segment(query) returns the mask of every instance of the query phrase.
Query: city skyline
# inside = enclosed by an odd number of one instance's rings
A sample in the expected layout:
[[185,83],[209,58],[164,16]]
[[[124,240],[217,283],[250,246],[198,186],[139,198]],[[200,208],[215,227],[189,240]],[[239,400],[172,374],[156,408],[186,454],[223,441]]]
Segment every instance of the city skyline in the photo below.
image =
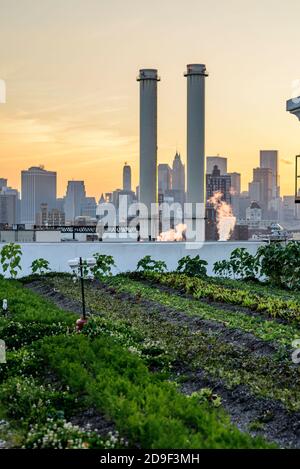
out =
[[[42,6],[28,0],[21,2],[1,0],[0,39],[2,58],[0,77],[7,83],[7,103],[1,106],[0,150],[3,176],[8,178],[12,187],[20,188],[20,171],[28,167],[44,164],[46,169],[58,171],[58,196],[63,195],[68,180],[85,179],[88,194],[99,195],[120,185],[122,163],[126,160],[131,167],[133,187],[138,183],[139,140],[138,135],[138,86],[135,80],[139,67],[144,66],[157,67],[162,80],[159,86],[158,109],[158,163],[170,164],[177,149],[186,164],[186,84],[183,75],[186,63],[199,61],[207,64],[210,75],[207,81],[206,155],[227,155],[229,164],[228,170],[242,173],[242,191],[251,180],[253,167],[258,166],[260,149],[278,149],[280,157],[279,166],[282,194],[293,194],[294,157],[298,152],[298,123],[285,112],[285,99],[296,93],[295,84],[299,74],[299,67],[294,59],[297,53],[297,14],[300,10],[300,5],[291,0],[289,9],[274,0],[241,7],[238,1],[218,2],[191,2],[188,9],[177,1],[161,3],[154,1],[151,8],[131,0],[133,11],[119,1],[111,1],[111,5],[94,1],[84,2],[76,0],[63,5],[45,0]],[[17,39],[11,33],[17,26],[19,33]],[[19,40],[23,41],[22,56],[20,56]],[[282,28],[282,22],[288,20],[289,28]],[[172,57],[171,50],[176,50],[176,58]],[[195,36],[196,27],[202,32]],[[216,27],[219,35],[212,34]]]

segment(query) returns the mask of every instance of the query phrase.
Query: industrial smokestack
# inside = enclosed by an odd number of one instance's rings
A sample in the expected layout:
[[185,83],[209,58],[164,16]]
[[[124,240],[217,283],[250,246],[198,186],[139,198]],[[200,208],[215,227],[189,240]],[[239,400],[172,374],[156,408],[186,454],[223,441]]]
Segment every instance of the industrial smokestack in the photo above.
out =
[[157,83],[160,79],[156,69],[141,69],[137,79],[140,83],[140,193],[140,202],[146,205],[149,211],[149,218],[151,203],[156,203],[157,191]]
[[[187,202],[194,203],[200,203],[205,204],[205,114],[205,79],[208,75],[206,71],[206,66],[202,64],[189,64],[185,75],[187,78]],[[193,210],[193,217],[195,216]]]

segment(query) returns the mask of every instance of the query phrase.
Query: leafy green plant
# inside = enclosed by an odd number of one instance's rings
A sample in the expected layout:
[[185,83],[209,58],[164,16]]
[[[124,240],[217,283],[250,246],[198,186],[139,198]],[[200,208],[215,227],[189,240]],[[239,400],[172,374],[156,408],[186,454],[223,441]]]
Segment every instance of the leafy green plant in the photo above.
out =
[[230,265],[231,263],[233,273],[240,278],[245,279],[255,279],[259,271],[260,264],[259,263],[259,257],[256,255],[254,256],[249,253],[246,248],[237,248],[231,252],[230,259]]
[[260,266],[259,255],[252,255],[244,248],[237,248],[232,251],[229,260],[223,260],[215,262],[213,270],[216,275],[228,277],[228,276],[232,276],[246,280],[254,280],[259,272]]
[[45,260],[47,259],[40,258],[38,259],[36,259],[32,262],[31,267],[32,274],[44,275],[45,273],[50,271],[49,265],[49,261]]
[[167,270],[167,266],[165,262],[160,260],[159,261],[152,259],[150,255],[146,255],[146,256],[139,260],[138,264],[137,265],[137,271],[146,272],[154,272],[161,273]]
[[224,260],[220,260],[222,261],[216,261],[214,264],[213,268],[213,272],[217,275],[223,277],[230,277],[232,274],[232,266],[230,262],[231,261]]
[[95,266],[91,267],[91,271],[94,277],[98,279],[102,279],[103,277],[112,275],[112,267],[116,267],[113,256],[97,253],[93,255],[93,256],[96,262]]
[[186,256],[182,258],[178,261],[178,266],[176,270],[178,272],[183,273],[190,276],[197,277],[204,277],[207,275],[207,271],[206,266],[209,264],[204,260],[200,259],[199,255],[196,256],[192,258],[190,257],[192,256]]
[[258,250],[257,254],[261,263],[261,272],[269,281],[273,285],[277,287],[283,287],[294,290],[300,290],[300,243],[291,241],[285,245],[281,243],[270,243],[269,245],[261,246]]
[[191,394],[191,397],[197,397],[199,400],[199,402],[208,402],[212,404],[216,408],[221,406],[222,402],[221,397],[214,393],[212,389],[208,388],[203,388],[199,391],[197,391]]
[[21,261],[22,253],[21,246],[17,244],[13,243],[9,243],[4,246],[1,250],[0,255],[0,260],[2,267],[4,273],[8,271],[11,278],[15,278],[18,274],[18,270],[22,270],[20,263]]

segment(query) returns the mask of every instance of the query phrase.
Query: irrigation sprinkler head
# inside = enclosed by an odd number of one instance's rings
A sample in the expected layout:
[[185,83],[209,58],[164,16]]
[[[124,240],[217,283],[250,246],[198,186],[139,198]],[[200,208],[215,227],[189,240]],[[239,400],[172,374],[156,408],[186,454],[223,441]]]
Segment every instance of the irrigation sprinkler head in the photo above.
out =
[[69,267],[74,268],[78,268],[79,266],[84,264],[85,265],[89,267],[94,267],[96,264],[96,260],[93,258],[87,258],[85,259],[81,258],[81,262],[80,263],[80,258],[76,258],[68,261],[68,263]]
[[96,264],[96,260],[93,258],[89,258],[85,259],[85,261],[88,267],[94,267]]
[[8,312],[8,303],[7,299],[3,299],[2,306],[2,311],[5,316]]
[[72,259],[68,261],[68,263],[69,267],[73,268],[77,268],[80,264],[80,259],[78,258],[74,258],[76,259]]
[[81,332],[84,326],[88,321],[87,318],[84,318],[82,317],[76,321],[76,330],[79,334]]

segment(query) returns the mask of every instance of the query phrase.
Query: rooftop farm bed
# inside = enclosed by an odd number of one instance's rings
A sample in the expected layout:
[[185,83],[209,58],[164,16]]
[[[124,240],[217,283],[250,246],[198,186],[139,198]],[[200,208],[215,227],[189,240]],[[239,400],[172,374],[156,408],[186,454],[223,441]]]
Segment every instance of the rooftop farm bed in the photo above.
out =
[[[291,343],[300,335],[297,321],[289,320],[286,309],[286,319],[274,318],[264,309],[236,305],[226,303],[234,309],[223,309],[224,302],[214,299],[210,305],[207,296],[195,298],[193,294],[179,289],[175,282],[168,284],[164,279],[130,274],[106,278],[101,281],[86,281],[86,298],[91,317],[85,332],[90,337],[107,334],[117,343],[139,357],[151,372],[162,373],[177,386],[177,391],[189,395],[207,387],[211,395],[210,400],[216,402],[229,413],[233,422],[243,431],[261,435],[283,447],[300,447],[300,381],[299,367],[291,361]],[[59,305],[72,310],[80,310],[80,286],[74,284],[70,276],[52,276],[41,281],[32,282],[29,286]],[[241,288],[241,282],[232,282],[229,286],[223,284],[221,288],[231,290]],[[177,273],[178,283],[186,281],[186,276]],[[280,298],[278,291],[275,298],[283,302],[287,299]],[[212,282],[208,279],[201,284],[209,286]],[[259,293],[264,301],[267,291]]]
[[[111,294],[107,294],[107,302],[99,306],[100,313],[91,318],[83,333],[77,334],[74,330],[76,315],[59,307],[15,281],[0,280],[0,295],[8,299],[9,309],[8,318],[1,317],[0,334],[7,342],[7,364],[1,364],[0,373],[0,442],[2,447],[41,448],[166,448],[258,448],[271,447],[260,437],[253,437],[231,424],[228,416],[222,407],[219,397],[210,389],[201,387],[195,393],[181,393],[180,384],[171,378],[176,352],[171,335],[176,331],[171,328],[162,341],[155,334],[155,327],[147,336],[139,325],[143,322],[138,310],[134,311],[136,322],[131,322],[130,318],[117,318],[109,314],[115,310],[114,299],[108,309]],[[65,302],[69,292],[76,304],[79,293],[70,278],[54,277],[44,280],[55,302]],[[188,338],[188,333],[182,335],[182,356],[186,355],[184,343]],[[60,286],[61,292],[57,292],[56,284]]]

